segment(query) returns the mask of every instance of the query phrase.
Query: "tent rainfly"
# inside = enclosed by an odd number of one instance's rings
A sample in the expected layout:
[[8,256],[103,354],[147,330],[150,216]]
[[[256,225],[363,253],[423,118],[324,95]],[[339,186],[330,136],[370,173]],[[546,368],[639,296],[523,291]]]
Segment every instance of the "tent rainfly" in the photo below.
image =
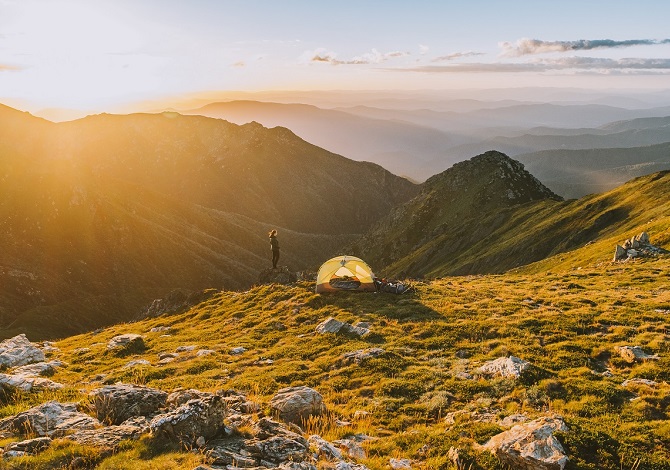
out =
[[316,290],[317,293],[342,291],[375,291],[374,275],[370,267],[362,260],[356,257],[350,256],[339,256],[326,261],[320,268],[317,275]]

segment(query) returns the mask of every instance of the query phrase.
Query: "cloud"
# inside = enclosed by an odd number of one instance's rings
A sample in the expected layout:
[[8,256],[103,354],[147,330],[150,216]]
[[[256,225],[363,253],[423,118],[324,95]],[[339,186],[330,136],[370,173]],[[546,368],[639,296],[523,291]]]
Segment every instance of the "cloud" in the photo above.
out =
[[443,56],[435,58],[430,62],[439,62],[450,61],[466,57],[471,57],[476,56],[485,55],[485,53],[472,51],[468,51],[464,52],[458,52]]
[[382,53],[375,49],[368,53],[345,60],[338,59],[336,53],[322,49],[309,53],[309,62],[315,62],[328,63],[332,65],[360,65],[379,64],[387,61],[393,58],[404,57],[410,55],[408,52],[396,51]]
[[571,71],[575,73],[606,74],[650,74],[667,73],[670,69],[670,59],[658,59],[636,58],[615,59],[584,57],[568,57],[568,58],[537,60],[527,62],[505,63],[462,63],[446,65],[430,65],[400,69],[387,69],[397,71],[408,71],[428,73],[514,73],[533,72],[537,73],[557,71]]
[[630,47],[644,45],[651,45],[670,44],[670,39],[657,40],[645,39],[616,41],[608,39],[592,40],[562,41],[546,41],[535,39],[523,38],[518,40],[514,43],[510,42],[502,42],[498,44],[502,49],[502,56],[507,57],[517,57],[525,55],[538,54],[552,52],[564,52],[586,50]]
[[427,54],[430,48],[427,45],[419,44],[419,51],[420,55],[424,55]]

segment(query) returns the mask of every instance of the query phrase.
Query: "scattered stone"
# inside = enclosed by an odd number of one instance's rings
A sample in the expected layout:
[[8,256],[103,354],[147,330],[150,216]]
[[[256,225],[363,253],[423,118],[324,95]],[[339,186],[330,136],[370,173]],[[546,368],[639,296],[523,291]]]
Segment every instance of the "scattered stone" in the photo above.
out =
[[353,416],[354,420],[360,420],[367,419],[370,415],[371,414],[367,411],[363,410],[356,410]]
[[147,360],[143,359],[140,359],[136,360],[132,360],[123,366],[124,369],[126,369],[139,366],[151,366],[151,363]]
[[12,338],[4,340],[0,343],[0,365],[9,368],[45,361],[45,356],[43,351],[28,340],[25,334],[21,334]]
[[613,261],[627,261],[627,260],[639,257],[654,257],[663,254],[668,254],[670,252],[660,247],[651,244],[649,236],[647,232],[643,232],[627,240],[622,245],[616,245]]
[[50,446],[52,439],[49,437],[39,437],[9,444],[8,451],[20,452],[24,454],[36,454],[44,450]]
[[367,458],[367,455],[364,449],[356,439],[341,439],[333,442],[333,443],[342,449],[344,449],[349,457],[353,458],[358,460]]
[[82,355],[87,353],[91,351],[91,349],[86,347],[81,347],[83,348],[77,348],[73,350],[73,353],[78,355]]
[[529,418],[525,415],[521,414],[512,414],[497,422],[500,426],[506,428],[510,428],[518,424],[526,422]]
[[128,333],[113,337],[107,344],[107,350],[116,352],[117,353],[126,353],[145,350],[145,345],[142,336],[138,334]]
[[211,395],[201,398],[193,399],[173,410],[155,417],[151,420],[150,427],[153,434],[159,436],[164,436],[177,441],[188,447],[192,447],[201,436],[206,440],[214,437],[223,427],[223,423],[226,416],[226,403],[221,396]]
[[393,470],[398,470],[407,469],[411,470],[412,466],[411,465],[411,461],[408,459],[399,459],[391,458],[389,462],[389,464]]
[[60,351],[60,349],[56,346],[54,342],[46,341],[44,341],[41,349],[42,349],[45,354],[52,354]]
[[186,346],[181,346],[177,347],[175,351],[178,353],[181,352],[188,352],[193,351],[199,346],[195,345],[190,345]]
[[11,375],[5,374],[0,374],[0,390],[7,392],[11,392],[17,390],[28,392],[40,390],[56,390],[64,388],[64,385],[45,378],[16,374]]
[[658,386],[658,382],[652,380],[640,378],[632,378],[634,379],[629,379],[624,381],[621,385],[624,387],[640,385],[648,386],[649,387],[654,388]]
[[454,377],[461,380],[474,380],[474,376],[473,375],[469,373],[464,371],[460,371],[455,374]]
[[78,431],[72,434],[65,436],[65,438],[83,445],[88,445],[113,450],[117,450],[120,443],[125,440],[137,440],[140,436],[149,432],[149,423],[146,417],[136,417],[128,419],[119,425],[106,426],[100,429],[86,430]]
[[497,421],[497,414],[491,412],[474,410],[476,411],[457,410],[457,411],[446,413],[444,420],[447,425],[453,425],[459,422],[475,422],[492,423]]
[[644,352],[640,346],[623,346],[615,348],[617,351],[624,360],[629,363],[642,362],[653,360],[658,360],[660,359],[658,355],[649,355]]
[[527,362],[515,356],[511,356],[507,357],[503,357],[487,362],[477,370],[482,375],[495,377],[496,376],[501,376],[507,378],[511,378],[518,379],[522,373],[529,369],[532,366]]
[[347,323],[339,321],[332,317],[329,317],[318,325],[316,328],[316,332],[320,334],[333,333],[338,333],[351,334],[362,337],[367,335],[371,332],[368,328],[359,326],[353,326]]
[[119,425],[130,418],[140,416],[152,416],[161,408],[165,406],[168,394],[160,390],[147,387],[129,384],[117,384],[107,386],[94,390],[90,394],[93,398],[93,405],[99,420],[112,425]]
[[189,389],[185,390],[181,389],[178,389],[169,394],[166,400],[166,406],[170,408],[176,408],[183,405],[192,400],[197,399],[201,399],[215,395],[209,392],[204,392],[194,389]]
[[323,456],[330,460],[336,459],[341,460],[343,457],[341,451],[332,444],[327,441],[321,437],[317,435],[313,435],[309,437],[308,441],[316,450],[318,455]]
[[568,461],[565,451],[560,443],[553,434],[556,431],[569,431],[561,417],[543,417],[524,424],[519,424],[506,431],[492,437],[482,448],[497,456],[499,460],[513,468],[532,470],[563,470]]
[[50,376],[54,374],[56,368],[61,367],[66,364],[56,360],[57,361],[44,362],[40,362],[19,367],[16,368],[12,371],[14,375],[35,376],[33,377],[44,376]]
[[368,359],[374,358],[382,355],[385,351],[384,349],[376,347],[376,348],[361,349],[345,353],[338,359],[337,364],[339,367],[354,364],[359,364]]
[[29,434],[41,437],[60,437],[72,431],[94,429],[102,425],[98,420],[86,414],[77,411],[77,403],[61,403],[54,401],[50,401],[0,421],[0,430],[5,430],[17,434]]
[[247,349],[243,347],[239,346],[241,347],[235,347],[230,350],[230,354],[233,355],[239,355],[244,353]]
[[163,352],[158,355],[159,359],[162,360],[168,358],[173,359],[179,356],[179,353],[171,353]]
[[364,465],[360,464],[356,464],[349,462],[341,461],[336,464],[335,469],[336,470],[369,470],[369,468]]
[[157,326],[159,327],[155,327],[151,328],[150,332],[163,332],[170,331],[171,329],[170,327],[166,326]]
[[278,413],[280,419],[287,422],[298,424],[312,415],[321,415],[326,409],[322,397],[317,391],[311,388],[303,386],[280,389],[276,395],[270,400],[270,407]]
[[196,352],[196,356],[199,357],[201,357],[209,355],[216,353],[216,351],[215,350],[207,349],[201,349]]

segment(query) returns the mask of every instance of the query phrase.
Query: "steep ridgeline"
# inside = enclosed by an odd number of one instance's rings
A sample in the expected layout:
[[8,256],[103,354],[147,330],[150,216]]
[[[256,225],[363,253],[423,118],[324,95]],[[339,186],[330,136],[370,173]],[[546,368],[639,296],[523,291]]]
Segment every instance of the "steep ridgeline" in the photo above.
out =
[[296,270],[313,268],[388,211],[393,204],[411,196],[417,187],[375,165],[347,160],[306,143],[284,129],[267,129],[257,125],[237,126],[223,121],[193,116],[165,115],[96,116],[57,125],[5,107],[0,109],[0,324],[4,336],[24,331],[36,338],[58,337],[133,318],[155,298],[160,298],[173,289],[246,288],[258,279],[258,272],[270,264],[267,230],[279,227],[282,243],[282,263]]
[[[474,267],[470,261],[454,259],[474,244],[491,235],[497,228],[506,223],[509,212],[518,206],[535,201],[558,201],[562,199],[552,192],[524,169],[523,165],[496,151],[489,151],[472,159],[456,164],[452,168],[432,177],[423,184],[421,193],[413,199],[395,210],[354,245],[353,250],[377,267],[384,267],[388,274],[416,275],[480,272],[494,272],[518,265],[501,260],[496,262],[479,260]],[[482,221],[494,214],[493,220]]]

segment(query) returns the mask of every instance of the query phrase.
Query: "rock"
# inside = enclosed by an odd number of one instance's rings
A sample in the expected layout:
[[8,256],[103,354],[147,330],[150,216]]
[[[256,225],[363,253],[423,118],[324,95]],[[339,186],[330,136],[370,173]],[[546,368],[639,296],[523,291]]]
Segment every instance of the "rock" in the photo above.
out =
[[485,411],[474,410],[474,411],[459,410],[452,412],[448,412],[445,416],[444,420],[447,425],[453,425],[459,422],[475,422],[492,423],[497,421],[497,414]]
[[633,249],[630,249],[626,251],[628,259],[629,258],[635,258],[639,256],[639,252],[637,250]]
[[45,356],[43,351],[28,340],[25,334],[21,334],[12,338],[4,340],[0,343],[0,365],[9,368],[45,361]]
[[56,368],[65,365],[60,361],[52,361],[48,362],[40,362],[19,367],[13,369],[12,373],[15,375],[20,375],[37,377],[40,376],[50,376],[54,374]]
[[474,378],[474,376],[473,375],[469,373],[464,371],[460,371],[455,374],[454,377],[460,380],[473,380]]
[[44,450],[50,446],[52,441],[51,437],[39,437],[9,444],[8,451],[21,452],[25,454],[35,454],[40,452]]
[[408,459],[399,459],[391,458],[389,462],[389,464],[393,470],[396,470],[407,469],[411,470],[411,461]]
[[330,460],[335,459],[341,460],[343,457],[341,451],[332,444],[327,441],[321,437],[317,435],[311,435],[308,440],[309,444],[313,446],[316,450],[318,455],[323,456]]
[[658,386],[658,382],[652,380],[640,378],[632,378],[634,379],[629,379],[624,381],[621,385],[624,387],[633,386],[643,385],[649,387],[654,388]]
[[0,390],[7,392],[11,392],[17,390],[28,392],[40,390],[56,390],[64,388],[64,385],[45,378],[37,377],[30,375],[23,375],[15,374],[11,375],[5,374],[0,374]]
[[187,390],[176,390],[168,395],[166,402],[166,406],[170,408],[176,408],[187,403],[188,401],[196,399],[201,399],[215,395],[209,392],[203,392],[198,390],[192,389]]
[[516,425],[509,430],[493,436],[482,448],[497,456],[501,462],[513,468],[528,470],[562,470],[568,462],[568,458],[562,446],[553,434],[556,431],[569,431],[561,417],[543,417],[530,422]]
[[653,360],[658,360],[660,359],[658,355],[649,355],[644,352],[641,347],[637,346],[622,346],[616,348],[617,351],[624,360],[629,363],[642,362]]
[[636,238],[640,244],[650,244],[650,238],[647,232],[643,231],[643,232],[639,234]]
[[309,446],[307,441],[300,435],[287,429],[279,423],[267,418],[261,418],[252,429],[257,440],[253,445],[260,460],[268,461],[276,463],[291,461],[300,462],[306,459],[309,454]]
[[151,364],[148,360],[142,359],[137,359],[139,360],[134,360],[130,361],[123,366],[124,369],[126,369],[139,366],[151,366]]
[[112,351],[118,354],[125,354],[144,351],[145,347],[143,337],[138,334],[128,333],[113,337],[107,344],[107,350]]
[[77,348],[73,350],[73,353],[78,355],[82,355],[87,353],[91,351],[91,349],[86,347],[81,347],[83,348]]
[[325,407],[322,397],[316,390],[303,386],[298,387],[291,387],[280,389],[276,395],[270,400],[270,407],[275,411],[283,421],[300,424],[311,415],[319,415],[325,412]]
[[336,470],[369,470],[369,468],[364,465],[360,464],[354,464],[349,462],[341,461],[336,464],[335,469]]
[[102,426],[100,422],[94,418],[78,411],[76,403],[62,403],[51,401],[0,421],[0,430],[5,430],[18,434],[30,434],[42,437],[60,437],[71,431],[93,429]]
[[41,350],[46,354],[50,354],[55,353],[60,351],[60,349],[56,346],[54,342],[46,341],[44,341]]
[[216,352],[215,350],[207,349],[201,349],[196,352],[196,356],[199,357],[215,354]]
[[362,337],[370,333],[370,329],[360,326],[353,326],[347,323],[339,321],[332,317],[329,317],[318,325],[316,328],[316,332],[320,334],[333,333],[353,334]]
[[358,460],[367,458],[366,452],[357,440],[353,439],[338,439],[332,443],[345,450],[348,456]]
[[208,300],[219,292],[215,289],[208,289],[195,292],[190,292],[182,290],[175,290],[171,292],[163,299],[155,299],[142,315],[139,318],[153,318],[158,316],[175,314],[184,312],[192,307]]
[[617,244],[615,248],[615,252],[614,256],[613,261],[619,261],[627,258],[627,252],[625,248],[620,245]]
[[233,355],[238,355],[243,354],[246,350],[246,348],[239,346],[241,347],[235,347],[230,350],[230,354]]
[[171,329],[170,327],[166,326],[157,326],[159,327],[155,327],[151,328],[150,332],[163,332],[170,331]]
[[270,268],[265,269],[259,273],[259,277],[258,280],[259,284],[290,284],[296,282],[298,278],[297,273],[291,272],[287,266],[281,266],[275,269]]
[[517,424],[522,423],[528,421],[528,416],[521,414],[512,414],[498,421],[498,424],[502,427],[506,428],[510,428]]
[[361,349],[343,354],[338,360],[337,363],[338,366],[344,366],[352,364],[359,364],[365,360],[377,357],[383,354],[385,350],[381,348],[370,348],[366,349]]
[[182,352],[188,352],[193,351],[199,346],[195,345],[183,345],[185,346],[180,346],[176,348],[175,352],[179,353]]
[[487,362],[478,369],[479,374],[492,377],[499,376],[517,379],[521,376],[521,374],[531,367],[529,363],[519,358],[512,356],[507,357],[503,357]]
[[179,356],[179,353],[175,352],[176,353],[170,353],[162,352],[164,353],[160,353],[158,356],[160,360],[166,359],[168,358],[173,359]]
[[102,428],[98,429],[77,431],[73,434],[65,436],[65,438],[83,445],[88,445],[113,450],[117,450],[120,443],[125,440],[137,440],[140,436],[149,432],[149,422],[146,417],[135,417],[127,420],[119,425],[106,426]]
[[226,415],[226,403],[221,396],[211,395],[200,398],[190,400],[177,408],[166,413],[158,415],[151,420],[150,426],[152,433],[158,436],[164,436],[177,441],[188,447],[192,447],[200,436],[207,440],[214,437],[223,428]]
[[460,449],[452,446],[448,449],[447,457],[457,469],[465,468],[465,465],[464,465],[460,455]]
[[112,425],[118,425],[130,418],[140,416],[152,416],[161,408],[165,406],[168,394],[160,390],[131,384],[118,384],[107,386],[94,390],[89,395],[93,397],[93,405],[99,420]]

